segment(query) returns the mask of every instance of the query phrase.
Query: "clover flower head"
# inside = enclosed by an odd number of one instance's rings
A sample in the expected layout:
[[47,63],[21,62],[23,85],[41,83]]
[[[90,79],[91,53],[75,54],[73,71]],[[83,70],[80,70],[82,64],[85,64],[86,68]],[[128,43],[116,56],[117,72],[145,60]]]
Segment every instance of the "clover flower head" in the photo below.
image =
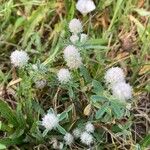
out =
[[32,68],[34,71],[38,71],[38,67],[37,64],[33,64],[32,67]]
[[71,75],[68,69],[63,68],[61,69],[60,69],[57,75],[58,76],[58,80],[62,83],[66,83],[70,81],[71,77]]
[[91,134],[87,132],[84,132],[82,133],[80,138],[82,143],[88,145],[88,146],[92,144],[93,142],[93,136]]
[[65,140],[66,145],[71,145],[73,143],[74,139],[75,138],[71,135],[73,134],[67,133],[66,133],[64,137],[64,142]]
[[70,32],[74,33],[72,34],[77,34],[82,32],[82,24],[79,19],[73,18],[75,19],[73,19],[69,22],[69,26]]
[[57,127],[59,123],[59,120],[57,116],[53,113],[47,113],[42,119],[42,127],[43,125],[46,129],[51,130],[52,130],[52,129]]
[[73,130],[73,134],[75,138],[79,138],[81,134],[81,130],[77,128]]
[[64,145],[61,141],[59,144],[59,149],[62,150]]
[[57,139],[52,139],[52,145],[53,149],[62,150],[64,145],[61,141],[60,143]]
[[85,130],[90,133],[93,133],[95,129],[94,125],[92,123],[88,122],[85,127]]
[[70,40],[74,45],[78,40],[79,42],[79,38],[77,34],[73,34],[70,38]]
[[37,89],[42,89],[46,86],[47,82],[45,79],[39,79],[41,80],[36,80],[35,83],[35,85]]
[[116,83],[125,81],[125,75],[122,69],[118,67],[113,67],[109,69],[106,71],[105,77],[104,77],[107,84],[109,84],[110,82],[111,85]]
[[[60,150],[62,150],[64,145],[62,142],[58,142],[60,143],[53,143],[52,147],[53,145],[53,149]],[[56,144],[57,144],[57,145],[56,146]]]
[[24,51],[23,50],[19,51],[20,50],[15,50],[15,51],[11,53],[10,60],[11,58],[11,63],[16,67],[21,67],[25,66],[28,62],[29,58],[28,54]]
[[131,103],[127,103],[126,108],[129,110],[131,110],[132,107]]
[[112,90],[113,96],[120,100],[124,100],[124,101],[132,98],[132,87],[128,84],[124,82],[121,82],[117,83],[112,86]]
[[66,47],[64,51],[64,58],[67,63],[67,66],[71,69],[78,69],[82,64],[82,57],[81,59],[80,54],[78,50],[75,46],[71,45],[70,45]]
[[91,11],[95,10],[96,7],[93,1],[94,0],[78,0],[77,4],[76,5],[77,10],[83,15],[87,15],[86,14],[91,12]]

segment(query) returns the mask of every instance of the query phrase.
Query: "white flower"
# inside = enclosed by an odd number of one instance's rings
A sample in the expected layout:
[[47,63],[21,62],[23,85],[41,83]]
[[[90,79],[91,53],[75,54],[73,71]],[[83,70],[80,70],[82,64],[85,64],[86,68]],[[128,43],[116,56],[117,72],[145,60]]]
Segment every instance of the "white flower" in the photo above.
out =
[[85,127],[85,130],[88,132],[93,133],[95,129],[94,125],[92,123],[88,122]]
[[119,99],[120,100],[127,100],[132,98],[132,87],[128,84],[124,82],[119,82],[121,83],[117,83],[112,86],[112,90],[113,96]]
[[25,66],[28,62],[29,58],[28,54],[24,51],[20,50],[22,51],[15,50],[15,51],[11,53],[10,60],[11,58],[11,63],[16,67],[21,67]]
[[81,134],[81,130],[77,128],[73,130],[73,134],[75,138],[79,138]]
[[125,81],[125,75],[122,69],[118,67],[113,67],[109,69],[106,71],[105,77],[104,77],[107,84],[110,83],[111,85],[116,83]]
[[69,82],[70,78],[71,80],[71,75],[68,69],[61,68],[63,69],[60,69],[57,75],[58,76],[58,80],[62,83],[66,83]]
[[40,79],[42,80],[36,80],[35,83],[36,88],[41,89],[43,89],[46,85],[47,81],[44,79]]
[[131,103],[127,103],[126,108],[129,110],[131,110],[132,107]]
[[64,138],[66,145],[71,145],[73,143],[74,139],[75,138],[71,135],[73,134],[68,133],[66,133],[64,137]]
[[72,45],[70,45],[66,47],[64,51],[64,58],[67,63],[67,66],[71,69],[75,69],[79,68],[82,64],[82,60],[80,56],[80,54],[77,48]]
[[82,32],[82,25],[79,19],[74,18],[74,19],[71,20],[69,24],[70,33],[71,31],[73,34],[77,34]]
[[79,38],[77,34],[72,35],[70,38],[70,40],[74,45],[78,40],[79,42]]
[[63,145],[65,145],[61,142],[58,142],[57,139],[53,139],[52,142],[53,144],[52,145],[53,149],[62,150],[63,149]]
[[33,64],[32,67],[33,70],[36,71],[38,70],[38,68],[37,64]]
[[59,144],[59,149],[62,150],[64,145],[61,141]]
[[85,15],[90,12],[94,10],[96,7],[93,1],[91,0],[78,0],[77,4],[76,5],[77,10],[82,14]]
[[87,34],[82,33],[80,39],[81,42],[84,43],[86,42],[88,37]]
[[82,143],[87,145],[91,145],[93,142],[93,136],[87,132],[84,132],[82,133],[80,138]]
[[51,130],[54,128],[56,128],[58,126],[59,120],[57,116],[53,113],[49,113],[45,115],[42,119],[42,124],[46,129]]

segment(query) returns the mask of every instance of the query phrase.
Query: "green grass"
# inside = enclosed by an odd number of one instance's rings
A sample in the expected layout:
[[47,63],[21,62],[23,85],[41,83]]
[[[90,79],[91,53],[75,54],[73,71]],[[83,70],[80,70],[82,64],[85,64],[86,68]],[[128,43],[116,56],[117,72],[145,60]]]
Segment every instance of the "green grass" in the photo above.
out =
[[[19,150],[26,149],[51,149],[50,139],[54,136],[61,140],[64,130],[71,131],[77,126],[82,126],[87,120],[91,120],[94,124],[97,132],[94,135],[96,141],[93,148],[97,150],[104,149],[122,149],[141,150],[149,149],[150,143],[150,137],[149,133],[150,129],[150,110],[149,112],[150,103],[149,99],[150,85],[149,75],[150,67],[149,57],[150,51],[150,7],[149,0],[146,0],[142,5],[142,0],[95,0],[96,10],[86,16],[82,16],[75,8],[76,1],[70,0],[64,0],[60,1],[50,0],[0,0],[0,94],[0,149],[6,146],[9,149],[14,149]],[[60,86],[56,81],[56,73],[65,63],[63,59],[63,50],[67,43],[70,35],[68,27],[68,22],[75,17],[80,19],[83,23],[84,32],[88,34],[89,39],[85,46],[81,45],[84,67],[79,70],[73,71],[74,82],[69,86]],[[113,66],[119,66],[124,69],[127,77],[127,81],[133,86],[134,94],[132,102],[132,108],[128,117],[124,113],[120,119],[122,104],[112,102],[109,107],[102,102],[93,104],[92,100],[99,101],[102,99],[91,98],[91,96],[100,95],[105,88],[104,83],[104,75],[106,70]],[[39,128],[37,122],[41,120],[41,116],[51,107],[58,113],[63,113],[62,122],[62,128],[60,127],[58,131],[44,137],[42,132]],[[30,59],[30,63],[28,68],[20,69],[13,68],[10,62],[9,55],[16,49],[22,49],[28,52]],[[42,69],[37,73],[30,73],[30,65],[38,62],[42,63],[47,70],[46,74]],[[48,82],[46,87],[41,90],[35,88],[33,80],[37,78],[45,78]],[[102,117],[107,110],[108,117],[113,109],[116,115],[108,119]],[[72,149],[83,149],[87,147],[76,142]],[[90,116],[85,116],[85,107],[87,112],[89,111]],[[111,99],[109,94],[105,93],[106,98]],[[20,77],[22,79],[17,81]]]

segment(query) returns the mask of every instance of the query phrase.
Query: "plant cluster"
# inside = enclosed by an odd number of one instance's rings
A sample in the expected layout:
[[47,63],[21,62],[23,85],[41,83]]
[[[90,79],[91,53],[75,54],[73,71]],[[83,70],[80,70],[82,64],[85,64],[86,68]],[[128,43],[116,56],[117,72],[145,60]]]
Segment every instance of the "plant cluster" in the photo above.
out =
[[[113,39],[115,27],[115,23],[117,23],[117,18],[121,4],[125,4],[129,7],[130,2],[124,2],[121,0],[117,0],[114,14],[108,28],[106,18],[101,18],[103,25],[109,29],[102,31],[101,38],[97,38],[97,33],[90,29],[95,27],[89,23],[87,26],[88,19],[94,17],[93,15],[88,18],[87,14],[99,8],[95,4],[103,4],[101,10],[106,9],[109,5],[113,5],[113,1],[100,2],[91,0],[84,0],[72,1],[70,6],[66,0],[65,1],[68,11],[66,15],[63,10],[63,6],[61,1],[57,2],[47,2],[45,1],[41,2],[32,0],[35,4],[26,1],[22,2],[34,8],[26,7],[24,11],[37,9],[32,15],[29,13],[24,14],[20,11],[16,12],[22,16],[16,21],[14,31],[11,32],[12,41],[4,35],[0,36],[0,40],[6,39],[2,45],[5,49],[10,44],[11,53],[9,55],[9,62],[6,63],[10,65],[10,71],[9,67],[4,65],[2,71],[0,71],[0,80],[2,83],[0,87],[0,149],[44,149],[69,150],[67,149],[80,150],[85,149],[89,150],[112,149],[133,149],[137,150],[146,147],[149,142],[149,136],[139,143],[133,138],[133,122],[135,110],[135,92],[137,91],[135,79],[137,71],[131,75],[132,71],[125,70],[125,64],[120,62],[124,53],[117,56],[119,60],[109,60],[106,56],[114,55],[117,42]],[[56,22],[55,26],[49,27],[46,18],[51,17],[54,10],[49,8],[58,7],[56,12],[61,20],[58,24],[56,17],[52,21]],[[9,8],[18,7],[23,7],[19,5],[13,5],[13,0],[10,1],[3,11],[0,10],[0,18],[4,11],[9,16]],[[138,26],[143,34],[141,41],[145,38],[150,37],[148,31]],[[0,27],[3,29],[9,24],[6,20]],[[137,9],[136,12],[149,15],[147,11],[141,11]],[[75,17],[75,8],[80,12],[79,17]],[[132,54],[131,59],[132,66],[136,64]],[[130,19],[136,24],[140,23],[130,16]],[[19,34],[23,34],[21,40],[15,43],[19,38]],[[148,120],[148,115],[144,114],[144,117]],[[81,14],[83,17],[83,24],[81,21]],[[25,25],[27,19],[30,24]],[[100,16],[105,16],[105,11]],[[9,33],[9,28],[7,28],[6,33]],[[64,13],[67,17],[63,19]],[[99,16],[94,18],[99,20]],[[61,10],[62,14],[58,15]],[[38,33],[34,32],[38,29]],[[46,19],[42,22],[40,21]]]

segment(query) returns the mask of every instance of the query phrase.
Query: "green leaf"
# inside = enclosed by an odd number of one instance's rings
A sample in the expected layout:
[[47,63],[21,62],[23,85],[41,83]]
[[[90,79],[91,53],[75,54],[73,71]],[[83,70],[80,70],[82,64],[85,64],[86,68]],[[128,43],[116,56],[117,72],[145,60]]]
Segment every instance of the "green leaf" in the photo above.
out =
[[150,134],[146,136],[140,143],[141,146],[147,148],[150,146]]
[[112,0],[106,0],[102,3],[102,7],[101,5],[102,9],[104,9],[110,5],[112,5],[110,4],[114,1]]
[[85,45],[84,46],[84,47],[86,50],[91,49],[96,49],[107,50],[110,49],[106,46],[98,45],[94,45],[88,44],[90,45],[87,44]]
[[59,121],[61,121],[68,118],[68,113],[65,111],[66,112],[62,112],[59,116]]
[[106,45],[108,44],[108,40],[106,39],[101,39],[103,38],[99,39],[91,39],[87,41],[84,45],[84,48],[87,49],[97,49],[108,50],[109,49]]
[[134,22],[137,27],[137,30],[139,35],[141,39],[141,41],[142,39],[144,43],[145,42],[143,38],[143,36],[144,34],[150,36],[150,32],[147,30],[148,29],[144,27],[142,23],[138,21],[135,17],[131,16],[130,15],[130,20]]
[[91,39],[86,42],[87,45],[107,45],[108,44],[108,40],[106,39],[104,39],[100,38],[102,39]]
[[73,109],[73,105],[71,105],[64,111],[68,112],[72,110]]
[[23,24],[25,21],[25,17],[19,17],[16,21],[14,27],[12,35],[12,38],[14,36],[17,29],[18,28],[23,25]]
[[149,94],[150,92],[150,84],[149,84],[145,86],[145,90],[147,90]]
[[111,22],[108,29],[109,32],[112,28],[114,24],[119,13],[118,13],[121,8],[121,6],[124,0],[117,0],[117,2],[115,6],[115,10],[114,8],[115,11],[113,15],[113,19],[112,17]]
[[146,9],[141,8],[141,9],[136,8],[138,9],[134,9],[134,11],[136,11],[139,15],[144,16],[150,16],[150,12],[145,10]]
[[0,144],[0,150],[5,149],[6,149],[6,146],[2,144]]
[[100,119],[104,114],[107,110],[109,105],[109,103],[105,103],[105,104],[100,107],[102,108],[98,108],[100,109],[96,112],[96,117],[95,115],[96,119]]
[[97,95],[93,95],[92,94],[91,99],[93,103],[100,102],[108,101],[108,99],[102,96]]
[[91,78],[92,79],[89,72],[88,71],[87,69],[83,64],[80,69],[80,72],[81,74],[84,78],[87,83],[91,82]]
[[69,96],[71,99],[75,99],[73,98],[75,97],[73,89],[70,85],[68,89]]
[[24,134],[24,129],[22,129],[18,128],[9,138],[13,139],[18,138]]
[[5,145],[8,146],[14,145],[17,144],[17,145],[23,143],[23,138],[25,137],[21,137],[19,138],[12,139],[6,138],[0,139],[0,143]]
[[140,145],[138,144],[135,145],[135,150],[142,150]]
[[24,128],[26,127],[26,121],[22,112],[22,108],[21,104],[18,103],[17,108],[17,110],[16,117],[19,124],[19,127],[23,129]]
[[98,95],[103,93],[104,89],[100,82],[96,81],[98,80],[94,80],[92,81],[93,91],[91,91]]
[[42,135],[44,138],[46,136],[49,131],[49,129],[45,129]]
[[59,115],[59,121],[61,121],[68,118],[68,112],[72,110],[73,106],[71,104],[65,111],[60,114]]
[[124,115],[124,111],[121,110],[123,109],[122,105],[119,105],[121,104],[115,101],[111,101],[111,106],[113,113],[114,111],[114,116],[119,119]]
[[36,138],[37,141],[44,142],[44,139],[40,130],[38,126],[37,122],[34,122],[30,130],[30,134],[35,138]]
[[15,112],[11,109],[7,103],[2,100],[0,100],[0,115],[4,118],[11,124],[14,126],[18,126],[18,123]]
[[61,134],[65,135],[67,132],[64,128],[59,125],[58,124],[57,129]]
[[[67,20],[70,21],[71,19],[73,19],[75,13],[75,2],[74,1],[69,2],[69,3],[71,3],[71,6],[69,12],[67,13],[68,16],[67,16]],[[68,3],[68,2],[67,3]]]
[[44,115],[44,113],[45,113],[43,109],[39,103],[37,101],[33,100],[32,102],[32,106],[35,112],[40,113],[38,114]]
[[[39,8],[34,11],[33,12],[31,15],[28,19],[27,25],[26,23],[24,29],[23,42],[23,47],[25,47],[27,43],[28,40],[32,34],[35,28],[45,17],[45,16],[49,10],[49,7],[45,6],[40,6]],[[52,9],[51,12],[53,11]]]

